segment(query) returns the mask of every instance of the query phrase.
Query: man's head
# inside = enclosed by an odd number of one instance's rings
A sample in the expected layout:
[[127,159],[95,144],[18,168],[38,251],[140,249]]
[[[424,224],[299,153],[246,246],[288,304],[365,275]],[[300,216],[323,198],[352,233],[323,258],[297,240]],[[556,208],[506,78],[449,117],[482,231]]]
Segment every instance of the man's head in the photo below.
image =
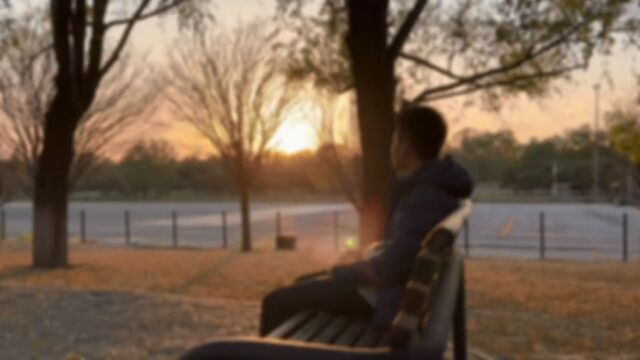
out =
[[400,112],[397,117],[391,147],[391,159],[392,165],[397,174],[409,173],[414,171],[427,161],[438,157],[440,153],[447,135],[447,126],[442,116],[434,109],[430,107],[417,106],[405,109]]

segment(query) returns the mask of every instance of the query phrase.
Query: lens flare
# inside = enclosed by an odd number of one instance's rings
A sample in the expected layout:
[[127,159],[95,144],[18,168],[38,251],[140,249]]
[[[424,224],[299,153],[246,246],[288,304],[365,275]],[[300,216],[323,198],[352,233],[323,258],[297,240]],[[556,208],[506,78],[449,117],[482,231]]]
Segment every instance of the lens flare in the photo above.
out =
[[350,237],[346,239],[345,240],[345,246],[347,250],[352,250],[357,248],[357,240],[354,238]]

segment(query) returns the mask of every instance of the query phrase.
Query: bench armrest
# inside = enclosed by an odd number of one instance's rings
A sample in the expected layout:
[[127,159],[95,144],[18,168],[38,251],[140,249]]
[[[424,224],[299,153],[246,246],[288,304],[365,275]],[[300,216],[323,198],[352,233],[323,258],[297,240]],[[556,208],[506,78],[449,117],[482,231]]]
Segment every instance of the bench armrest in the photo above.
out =
[[430,313],[430,317],[424,329],[419,335],[419,339],[412,348],[413,358],[420,359],[438,359],[442,357],[446,349],[454,315],[457,309],[458,301],[463,284],[464,278],[464,263],[463,256],[459,253],[453,250],[446,264],[444,272],[436,287],[431,305]]

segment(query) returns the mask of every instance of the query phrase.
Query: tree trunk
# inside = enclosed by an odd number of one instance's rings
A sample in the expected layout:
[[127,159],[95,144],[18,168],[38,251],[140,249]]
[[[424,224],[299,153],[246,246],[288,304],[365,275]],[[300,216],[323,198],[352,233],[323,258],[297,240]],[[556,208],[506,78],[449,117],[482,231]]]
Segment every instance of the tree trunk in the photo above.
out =
[[247,252],[252,251],[251,240],[250,204],[250,188],[248,174],[246,164],[245,166],[246,159],[244,159],[244,152],[241,151],[241,155],[238,160],[238,183],[240,195],[241,226],[242,236],[242,251]]
[[246,186],[242,186],[240,196],[241,205],[242,237],[242,251],[248,252],[252,250],[251,241],[251,234],[250,211],[250,197],[249,190]]
[[388,209],[388,199],[392,176],[389,151],[394,124],[393,120],[394,112],[393,106],[395,89],[392,57],[387,54],[387,18],[388,0],[372,0],[366,1],[348,0],[349,20],[349,32],[347,36],[347,43],[350,51],[357,101],[358,118],[363,156],[362,193],[362,207],[360,217],[360,242],[362,246],[383,239]]
[[32,250],[33,266],[50,268],[66,266],[68,262],[67,247],[68,242],[67,225],[68,206],[67,202],[69,187],[69,174],[73,156],[73,138],[75,121],[71,117],[71,111],[65,109],[63,96],[56,96],[52,105],[45,118],[44,140],[43,149],[38,162],[34,187],[33,210],[33,230],[34,234]]

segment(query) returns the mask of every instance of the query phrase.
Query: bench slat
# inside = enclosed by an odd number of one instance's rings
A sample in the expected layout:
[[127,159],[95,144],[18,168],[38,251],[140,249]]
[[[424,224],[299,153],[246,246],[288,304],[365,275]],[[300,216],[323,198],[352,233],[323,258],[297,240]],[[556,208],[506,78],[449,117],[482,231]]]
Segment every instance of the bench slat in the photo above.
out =
[[340,335],[335,342],[336,345],[351,346],[354,344],[357,339],[364,331],[366,325],[364,321],[357,321],[350,324]]
[[280,325],[275,329],[267,335],[267,337],[278,338],[285,338],[293,332],[299,328],[310,318],[311,318],[314,312],[310,310],[306,310],[300,312]]
[[313,342],[329,344],[333,342],[347,326],[347,319],[341,317],[337,317],[332,319],[330,323],[323,329],[321,333],[312,340]]
[[308,341],[321,331],[324,326],[331,320],[331,315],[326,313],[320,312],[307,322],[300,328],[291,335],[290,339],[295,340],[304,341]]
[[375,345],[375,347],[384,348],[389,347],[390,345],[390,336],[388,332],[387,332],[380,337],[378,341]]
[[373,347],[376,343],[380,336],[380,333],[370,328],[367,328],[357,341],[354,346],[357,347]]

